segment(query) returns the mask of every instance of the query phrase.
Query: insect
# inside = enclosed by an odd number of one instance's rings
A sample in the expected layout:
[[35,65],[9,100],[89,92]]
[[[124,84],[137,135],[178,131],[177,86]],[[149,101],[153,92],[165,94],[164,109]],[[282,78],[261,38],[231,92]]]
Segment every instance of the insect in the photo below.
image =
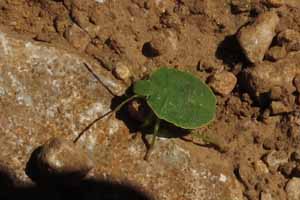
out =
[[160,126],[161,121],[165,121],[184,129],[195,129],[207,124],[214,119],[216,108],[216,97],[210,88],[202,81],[189,73],[169,68],[161,67],[150,75],[149,79],[137,81],[133,86],[134,95],[130,97],[117,106],[112,112],[116,112],[122,108],[128,102],[136,98],[141,98],[145,100],[147,104],[153,112],[155,116],[154,130],[150,145],[144,159],[148,160],[151,152],[153,149]]

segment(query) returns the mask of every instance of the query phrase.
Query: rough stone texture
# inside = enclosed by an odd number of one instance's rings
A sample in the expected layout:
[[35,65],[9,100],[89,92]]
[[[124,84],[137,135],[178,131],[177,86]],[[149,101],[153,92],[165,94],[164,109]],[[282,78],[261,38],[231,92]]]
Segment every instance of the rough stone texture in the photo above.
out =
[[43,145],[37,155],[37,165],[39,169],[44,176],[69,176],[72,178],[79,178],[83,177],[91,170],[93,166],[93,162],[82,149],[74,144],[73,142],[58,138],[52,138]]
[[287,51],[300,51],[300,33],[294,30],[290,29],[286,29],[278,34],[277,39],[279,44],[286,47]]
[[244,27],[238,32],[237,37],[238,40],[245,54],[249,60],[253,63],[259,62],[263,60],[265,53],[269,47],[276,33],[275,34],[275,29],[277,25],[279,22],[279,18],[275,12],[267,12],[258,16],[258,17],[255,22],[251,25]]
[[244,75],[245,75],[244,79],[245,83],[248,88],[250,93],[254,96],[259,97],[259,95],[265,93],[269,92],[274,86],[283,88],[291,94],[295,89],[293,82],[295,75],[300,72],[300,53],[290,53],[287,57],[278,61],[274,63],[269,62],[265,62],[258,64],[253,67],[244,70]]
[[233,73],[225,71],[219,73],[217,73],[210,78],[209,83],[209,84],[215,92],[216,92],[223,95],[228,95],[234,88],[237,82],[237,79]]
[[[0,32],[0,103],[1,107],[0,116],[0,162],[13,172],[15,179],[25,184],[32,184],[24,170],[32,151],[52,137],[59,137],[71,141],[90,123],[109,110],[110,103],[113,97],[106,87],[116,94],[121,94],[124,89],[110,74],[89,63],[90,69],[83,64],[85,60],[76,55],[37,43],[14,38]],[[232,167],[218,152],[211,149],[204,148],[176,139],[158,140],[150,161],[146,162],[142,159],[146,150],[145,145],[140,137],[133,139],[127,127],[123,122],[112,117],[108,120],[98,121],[92,125],[78,141],[79,145],[87,151],[88,155],[92,157],[95,163],[95,167],[88,176],[107,181],[113,179],[119,183],[129,182],[150,192],[157,199],[215,200],[222,199],[243,200],[241,187],[232,174]],[[105,87],[104,88],[90,71],[98,75]]]
[[285,189],[287,194],[288,200],[299,200],[300,198],[300,178],[295,178],[295,177],[291,179],[287,184]]
[[264,159],[264,160],[267,164],[270,170],[277,170],[277,168],[281,165],[282,165],[286,163],[288,163],[288,157],[285,152],[281,151],[270,151],[272,152],[268,153]]
[[260,200],[273,200],[273,198],[271,194],[270,193],[262,192],[260,196]]
[[266,3],[271,6],[274,7],[279,7],[284,5],[285,4],[285,0],[266,0]]
[[275,46],[271,48],[270,48],[266,55],[266,59],[270,60],[271,61],[276,61],[283,58],[287,55],[287,51],[286,51],[285,47],[281,47]]
[[72,46],[80,51],[84,51],[89,43],[90,42],[90,38],[88,34],[75,24],[73,24],[66,32],[65,36],[68,41]]

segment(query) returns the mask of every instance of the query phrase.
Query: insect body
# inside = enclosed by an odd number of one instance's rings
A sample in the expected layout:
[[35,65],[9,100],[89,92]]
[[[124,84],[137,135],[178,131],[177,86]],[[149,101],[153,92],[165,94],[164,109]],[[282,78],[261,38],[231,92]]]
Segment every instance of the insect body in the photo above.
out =
[[[128,102],[135,98],[143,98],[156,116],[153,136],[148,150],[146,154],[145,159],[147,160],[153,148],[159,129],[161,120],[166,121],[178,127],[186,129],[193,129],[198,128],[212,121],[215,115],[216,107],[216,97],[209,87],[202,81],[191,74],[174,69],[166,68],[162,67],[150,75],[149,79],[145,80],[140,80],[135,83],[133,89],[134,95],[124,101],[114,109],[111,113],[115,113]],[[76,142],[80,136],[74,141]]]

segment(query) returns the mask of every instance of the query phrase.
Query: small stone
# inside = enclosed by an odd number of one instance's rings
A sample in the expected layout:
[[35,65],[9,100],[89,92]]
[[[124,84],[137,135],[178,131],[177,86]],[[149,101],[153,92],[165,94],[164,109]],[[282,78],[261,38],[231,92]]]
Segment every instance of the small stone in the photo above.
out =
[[270,150],[275,148],[275,144],[274,143],[270,138],[266,138],[263,143],[263,148],[267,150]]
[[271,194],[272,193],[265,192],[261,192],[260,196],[260,200],[274,200]]
[[293,111],[293,108],[291,106],[287,105],[286,106],[283,102],[279,101],[272,101],[271,106],[271,110],[273,115],[281,114],[291,112]]
[[275,12],[267,12],[258,16],[258,17],[255,22],[251,25],[244,27],[238,32],[237,37],[238,40],[245,54],[249,60],[253,63],[259,62],[263,60],[264,56],[272,41],[276,33],[275,32],[276,27],[279,22],[279,18]]
[[270,170],[277,170],[279,166],[284,165],[282,164],[288,163],[288,158],[287,154],[283,151],[271,151],[271,152],[267,154],[264,158],[265,163],[267,164]]
[[266,59],[270,60],[271,61],[276,61],[285,57],[287,54],[285,47],[273,46],[275,47],[270,48],[266,55]]
[[285,188],[287,194],[288,200],[299,200],[300,198],[300,178],[295,178],[295,177],[291,179],[290,179],[287,184]]
[[285,4],[285,0],[266,0],[266,3],[270,6],[278,8],[279,7],[283,6]]
[[175,33],[171,31],[167,31],[163,32],[160,32],[156,34],[155,35],[150,42],[148,42],[143,45],[142,52],[144,56],[149,57],[155,57],[159,56],[164,55],[170,58],[174,56],[178,48],[178,41],[177,37]]
[[278,43],[281,45],[286,47],[287,51],[300,51],[300,33],[294,30],[290,29],[286,29],[278,34],[277,39]]
[[269,170],[265,163],[261,160],[259,160],[255,162],[254,165],[255,170],[258,174],[263,175],[269,173]]
[[119,62],[119,63],[116,64],[113,70],[113,73],[115,77],[121,80],[125,81],[129,80],[129,79],[131,75],[129,68],[124,64]]
[[292,174],[294,167],[295,169],[295,164],[293,162],[289,162],[284,164],[280,167],[280,170],[282,173],[283,174],[286,176],[290,176]]
[[294,151],[291,155],[291,159],[297,162],[300,162],[300,150],[298,150]]
[[72,142],[57,138],[53,138],[43,145],[37,156],[37,165],[39,169],[44,176],[56,176],[63,177],[70,176],[74,178],[81,178],[85,176],[93,167],[93,163],[89,157],[85,154],[86,153]]
[[234,88],[237,82],[237,79],[233,73],[225,71],[219,73],[217,73],[212,76],[209,80],[209,84],[215,92],[216,92],[222,95],[228,95]]
[[88,34],[75,24],[74,24],[66,31],[65,36],[65,37],[72,46],[82,52],[85,50],[90,41],[90,38]]
[[299,92],[300,94],[300,74],[296,74],[296,76],[294,78],[293,83],[296,88],[297,92]]

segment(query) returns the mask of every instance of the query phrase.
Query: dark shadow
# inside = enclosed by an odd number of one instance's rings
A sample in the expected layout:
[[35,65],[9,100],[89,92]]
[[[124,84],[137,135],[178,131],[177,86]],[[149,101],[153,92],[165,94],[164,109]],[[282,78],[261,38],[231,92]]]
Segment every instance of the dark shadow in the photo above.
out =
[[237,64],[240,63],[242,63],[246,65],[250,65],[252,63],[249,63],[249,62],[243,53],[243,52],[236,38],[236,35],[228,35],[230,36],[226,36],[224,40],[219,44],[217,50],[215,54],[218,59],[220,59],[226,64],[232,68]]
[[152,198],[144,192],[137,188],[131,185],[112,182],[100,180],[94,180],[90,179],[88,180],[84,180],[77,186],[69,186],[65,185],[64,187],[56,185],[39,185],[24,187],[16,187],[10,190],[3,191],[3,188],[0,188],[0,200],[17,200],[21,199],[40,200],[40,199],[47,200],[66,200],[70,199],[75,200],[150,200],[154,198]]
[[106,177],[105,180],[100,178],[98,179],[78,179],[74,185],[74,180],[66,178],[64,180],[60,179],[55,179],[58,177],[46,177],[41,175],[36,164],[36,156],[40,149],[38,147],[32,154],[30,159],[26,167],[26,174],[35,182],[30,186],[23,186],[16,183],[18,182],[16,177],[10,175],[9,170],[0,166],[0,200],[17,200],[21,199],[40,200],[66,200],[70,199],[75,200],[149,200],[154,199],[149,195],[143,189],[128,182],[117,183]]
[[[138,121],[132,118],[129,112],[128,105],[124,105],[116,114],[116,116],[118,119],[123,121],[129,129],[130,133],[135,133],[139,131],[144,135],[152,134],[154,130],[154,124],[155,120],[147,126],[143,126],[143,122]],[[173,125],[172,124],[162,120],[160,126],[158,136],[161,137],[168,138],[172,138],[181,137],[189,133],[191,131],[184,129],[180,128]],[[111,109],[112,109],[116,108],[119,104],[131,96],[132,92],[132,88],[129,88],[125,95],[118,97],[114,97],[112,101]],[[155,119],[155,115],[147,104],[145,100],[142,99],[142,105],[144,109],[144,112],[154,116],[154,120]]]
[[145,57],[152,58],[158,56],[159,56],[159,51],[154,48],[151,44],[150,42],[146,42],[143,46],[142,49],[142,53]]

